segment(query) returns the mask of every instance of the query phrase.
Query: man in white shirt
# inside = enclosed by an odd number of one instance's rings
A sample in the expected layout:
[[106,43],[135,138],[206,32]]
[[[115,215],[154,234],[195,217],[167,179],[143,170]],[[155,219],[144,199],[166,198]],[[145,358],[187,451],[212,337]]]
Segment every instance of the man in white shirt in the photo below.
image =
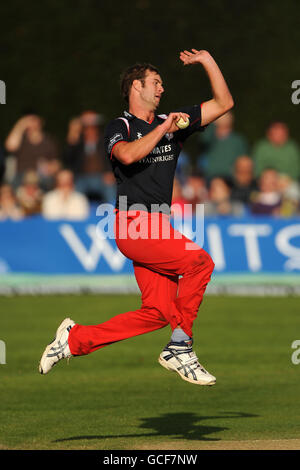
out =
[[89,214],[89,204],[86,196],[74,190],[74,180],[73,173],[68,170],[63,170],[58,173],[56,181],[56,189],[49,192],[44,196],[42,207],[42,214],[45,218],[54,220],[57,219],[82,220],[86,219]]

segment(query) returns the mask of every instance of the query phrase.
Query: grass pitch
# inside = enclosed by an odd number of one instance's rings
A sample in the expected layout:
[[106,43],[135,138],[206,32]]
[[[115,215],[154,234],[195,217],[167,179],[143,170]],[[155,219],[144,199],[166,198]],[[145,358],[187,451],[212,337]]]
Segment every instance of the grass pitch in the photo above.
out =
[[217,377],[217,384],[212,387],[197,386],[181,380],[178,375],[165,370],[157,362],[158,355],[171,336],[169,328],[113,344],[90,355],[60,362],[46,377],[38,374],[38,362],[45,346],[52,339],[59,323],[67,316],[82,324],[98,324],[116,314],[140,307],[139,296],[55,296],[0,298],[0,339],[6,343],[6,364],[0,364],[0,449],[182,449],[227,448],[241,448],[248,442],[258,442],[258,448],[264,448],[263,442],[274,443],[273,448],[282,448],[280,443],[289,442],[290,448],[299,448],[300,428],[300,365],[294,365],[291,360],[293,340],[300,339],[299,298],[206,297],[201,308],[194,328],[195,350],[204,366]]

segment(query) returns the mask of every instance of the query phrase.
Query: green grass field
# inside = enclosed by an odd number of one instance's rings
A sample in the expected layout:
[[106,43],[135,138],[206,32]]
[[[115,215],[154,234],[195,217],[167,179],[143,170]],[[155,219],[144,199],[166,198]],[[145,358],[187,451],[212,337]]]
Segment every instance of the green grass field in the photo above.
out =
[[195,350],[204,366],[218,378],[214,387],[201,387],[183,381],[175,374],[167,371],[158,364],[157,359],[162,348],[169,339],[169,328],[114,344],[87,356],[71,359],[70,364],[63,360],[46,376],[39,375],[37,367],[43,349],[54,335],[57,326],[66,315],[78,323],[87,324],[99,323],[118,313],[138,308],[140,303],[139,296],[53,296],[0,298],[0,339],[6,342],[6,364],[0,365],[0,449],[201,449],[203,445],[235,441],[300,439],[300,367],[291,362],[291,343],[300,337],[300,321],[299,298],[206,297],[194,327]]

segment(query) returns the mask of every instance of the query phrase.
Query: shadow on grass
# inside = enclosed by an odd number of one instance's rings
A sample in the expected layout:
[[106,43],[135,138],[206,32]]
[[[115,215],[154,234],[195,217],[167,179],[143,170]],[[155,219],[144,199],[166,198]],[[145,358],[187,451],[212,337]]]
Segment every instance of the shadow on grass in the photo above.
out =
[[111,435],[107,434],[97,435],[86,435],[74,436],[66,438],[58,439],[52,442],[58,442],[84,440],[93,440],[125,438],[148,437],[172,437],[172,439],[198,440],[205,441],[219,441],[220,439],[207,437],[211,434],[213,434],[230,429],[226,427],[205,425],[201,423],[208,420],[253,418],[259,416],[257,415],[241,412],[225,412],[217,416],[200,416],[194,413],[168,413],[158,417],[143,418],[139,427],[141,429],[150,429],[153,431],[148,433],[121,434]]

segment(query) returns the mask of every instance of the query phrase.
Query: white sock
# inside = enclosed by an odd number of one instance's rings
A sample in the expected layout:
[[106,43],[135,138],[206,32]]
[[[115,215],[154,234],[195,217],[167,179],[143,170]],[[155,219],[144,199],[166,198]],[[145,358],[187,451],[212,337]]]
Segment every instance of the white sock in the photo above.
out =
[[177,327],[177,328],[174,329],[171,337],[171,341],[174,342],[180,342],[185,341],[191,339],[182,329]]

